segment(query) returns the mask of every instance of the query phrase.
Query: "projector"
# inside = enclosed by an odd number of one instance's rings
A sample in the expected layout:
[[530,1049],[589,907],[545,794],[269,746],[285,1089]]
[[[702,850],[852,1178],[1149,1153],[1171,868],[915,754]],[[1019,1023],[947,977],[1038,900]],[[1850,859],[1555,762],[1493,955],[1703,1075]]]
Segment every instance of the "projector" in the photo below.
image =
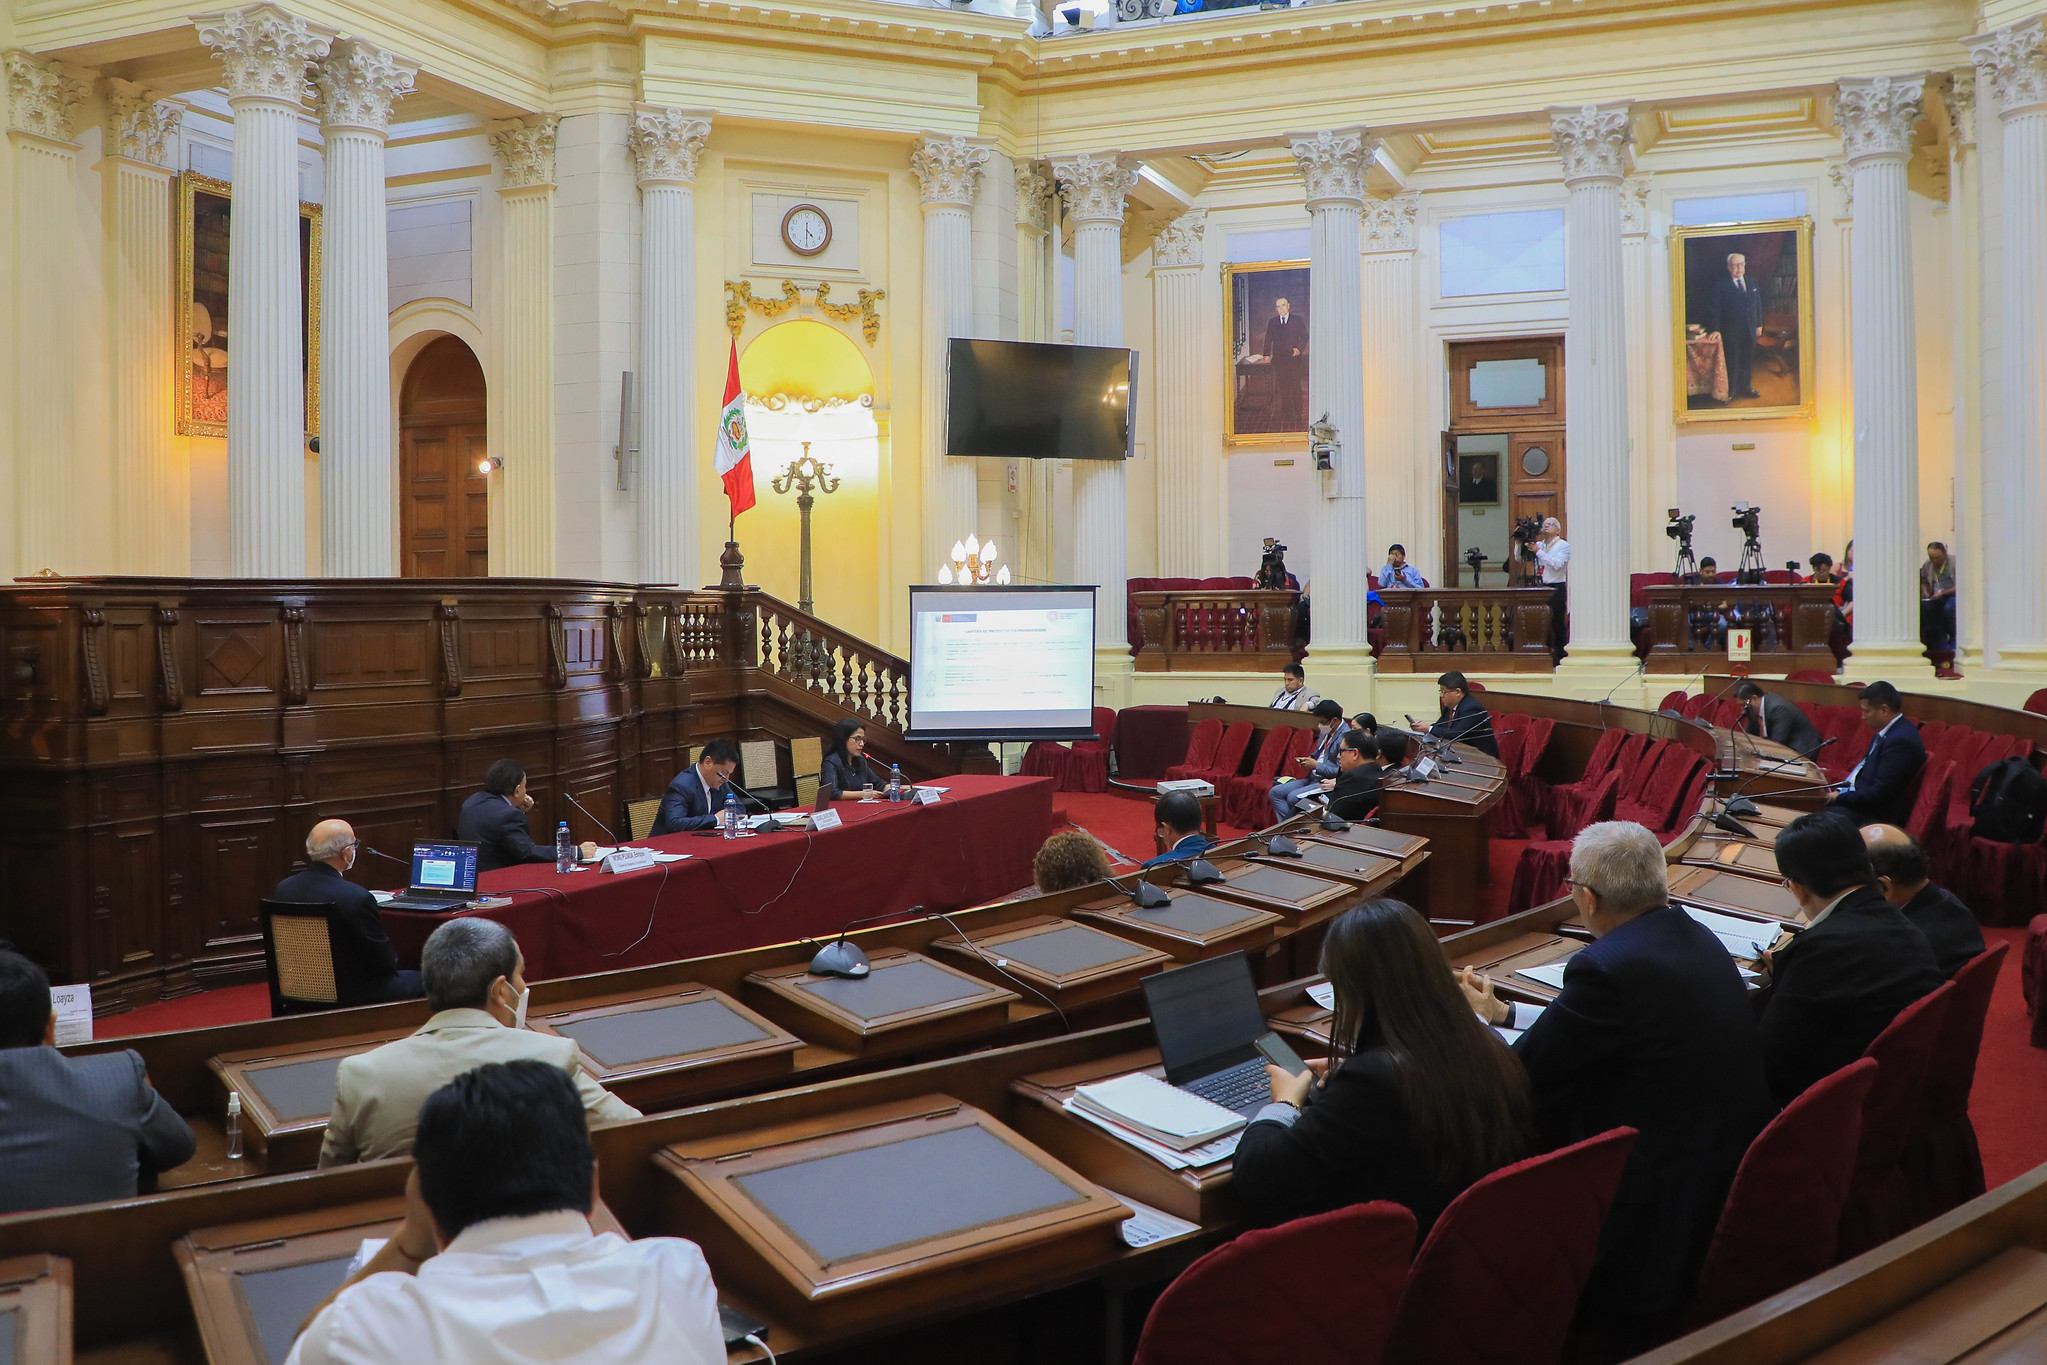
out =
[[1160,781],[1157,785],[1157,791],[1162,795],[1174,792],[1185,792],[1199,797],[1212,796],[1215,792],[1214,785],[1204,780],[1191,779],[1187,780]]

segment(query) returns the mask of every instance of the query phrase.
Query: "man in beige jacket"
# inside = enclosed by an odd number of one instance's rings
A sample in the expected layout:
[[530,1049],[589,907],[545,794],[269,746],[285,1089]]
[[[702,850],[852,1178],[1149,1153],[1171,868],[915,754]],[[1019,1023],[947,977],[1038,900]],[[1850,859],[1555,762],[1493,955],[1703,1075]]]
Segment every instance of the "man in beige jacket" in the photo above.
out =
[[529,1031],[524,1026],[528,989],[523,977],[523,957],[511,932],[496,922],[481,918],[458,918],[435,930],[422,949],[421,974],[433,1015],[417,1033],[340,1063],[336,1095],[318,1161],[324,1167],[408,1154],[412,1148],[419,1110],[427,1097],[458,1076],[485,1064],[524,1059],[546,1062],[562,1069],[575,1082],[590,1123],[611,1123],[639,1117],[640,1112],[607,1092],[579,1068],[579,1051],[573,1040]]

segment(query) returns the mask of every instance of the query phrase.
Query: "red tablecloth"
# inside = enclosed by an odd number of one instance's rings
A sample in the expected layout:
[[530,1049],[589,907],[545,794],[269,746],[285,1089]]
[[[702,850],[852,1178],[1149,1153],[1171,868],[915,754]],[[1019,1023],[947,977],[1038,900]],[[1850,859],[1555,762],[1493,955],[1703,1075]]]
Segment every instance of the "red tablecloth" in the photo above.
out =
[[[642,841],[656,850],[690,855],[687,860],[625,875],[583,870],[563,875],[542,863],[485,873],[478,881],[481,892],[512,895],[510,906],[469,912],[504,922],[519,937],[529,980],[578,975],[706,955],[837,932],[851,919],[903,911],[915,906],[946,912],[995,899],[1030,883],[1032,858],[1051,832],[1054,783],[1046,778],[959,775],[938,780],[948,791],[937,806],[836,803],[845,827],[812,835],[797,830],[734,841],[683,834]],[[385,909],[381,917],[405,967],[416,966],[423,941],[447,916]]]
[[1168,766],[1184,761],[1188,742],[1188,712],[1185,706],[1144,705],[1125,708],[1118,713],[1115,743],[1119,780],[1163,779]]

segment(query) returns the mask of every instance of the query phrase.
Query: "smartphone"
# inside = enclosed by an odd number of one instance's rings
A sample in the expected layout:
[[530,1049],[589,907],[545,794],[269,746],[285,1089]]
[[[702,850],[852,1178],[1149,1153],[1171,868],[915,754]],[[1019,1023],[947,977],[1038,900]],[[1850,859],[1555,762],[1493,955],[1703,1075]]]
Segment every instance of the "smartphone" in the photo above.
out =
[[769,1333],[769,1326],[753,1316],[720,1301],[718,1308],[725,1345],[729,1349],[745,1343],[748,1336],[753,1336],[765,1343]]
[[1284,1040],[1275,1032],[1267,1031],[1253,1045],[1270,1063],[1295,1076],[1308,1072],[1309,1068]]

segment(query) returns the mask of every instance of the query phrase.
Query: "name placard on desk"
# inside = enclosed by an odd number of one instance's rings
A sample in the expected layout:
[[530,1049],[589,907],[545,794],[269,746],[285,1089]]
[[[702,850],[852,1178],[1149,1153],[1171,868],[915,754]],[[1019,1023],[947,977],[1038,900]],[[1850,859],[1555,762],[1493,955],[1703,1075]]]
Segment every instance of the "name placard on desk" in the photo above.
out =
[[913,804],[922,805],[935,805],[940,803],[942,793],[941,789],[929,787],[920,786],[914,789]]
[[604,857],[600,865],[601,871],[614,874],[632,872],[654,867],[656,860],[653,850],[642,847],[620,846]]
[[809,815],[808,826],[813,831],[820,831],[836,829],[843,827],[844,821],[840,813],[835,810],[828,809],[815,811]]

